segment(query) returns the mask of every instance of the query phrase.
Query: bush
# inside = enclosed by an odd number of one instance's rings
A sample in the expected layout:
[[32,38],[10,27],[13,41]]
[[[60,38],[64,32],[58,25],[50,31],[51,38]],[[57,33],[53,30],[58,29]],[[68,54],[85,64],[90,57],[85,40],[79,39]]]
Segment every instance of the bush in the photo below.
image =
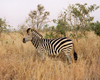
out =
[[95,35],[96,33],[99,37],[100,35],[100,22],[98,21],[97,21],[94,26]]
[[59,20],[56,27],[52,26],[49,28],[51,29],[49,33],[46,33],[45,38],[51,38],[49,39],[61,37],[65,37],[66,35],[67,26],[66,25],[63,21],[64,20]]
[[54,33],[52,32],[48,33],[50,34],[46,33],[45,36],[46,39],[51,38],[49,39],[55,38]]

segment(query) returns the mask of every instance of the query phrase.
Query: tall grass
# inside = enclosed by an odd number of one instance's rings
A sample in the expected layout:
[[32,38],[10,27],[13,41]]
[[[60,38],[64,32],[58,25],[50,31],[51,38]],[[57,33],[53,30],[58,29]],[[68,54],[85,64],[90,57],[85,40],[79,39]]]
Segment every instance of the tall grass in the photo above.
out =
[[66,65],[65,63],[60,60],[55,60],[57,59],[47,57],[45,61],[43,62],[40,60],[39,59],[40,56],[36,55],[37,53],[37,52],[33,45],[29,42],[25,44],[22,43],[22,38],[25,37],[17,33],[3,34],[1,34],[0,41],[0,80],[100,80],[100,37],[96,36],[93,32],[89,32],[88,34],[88,38],[82,38],[77,41],[73,39],[73,40],[75,47],[75,51],[77,52],[78,58],[77,62],[70,65]]

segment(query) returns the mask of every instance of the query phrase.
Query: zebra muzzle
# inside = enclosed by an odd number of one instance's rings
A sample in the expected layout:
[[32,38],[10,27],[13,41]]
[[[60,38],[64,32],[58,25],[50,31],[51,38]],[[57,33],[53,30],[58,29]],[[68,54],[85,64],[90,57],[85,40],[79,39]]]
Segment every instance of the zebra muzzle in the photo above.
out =
[[23,38],[23,43],[26,43],[25,38]]

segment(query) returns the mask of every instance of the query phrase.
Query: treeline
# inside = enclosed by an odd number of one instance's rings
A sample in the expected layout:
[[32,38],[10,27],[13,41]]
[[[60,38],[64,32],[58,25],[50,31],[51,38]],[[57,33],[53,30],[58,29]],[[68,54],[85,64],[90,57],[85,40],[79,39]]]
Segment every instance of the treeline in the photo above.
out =
[[[70,31],[73,32],[69,35],[76,39],[81,36],[85,36],[86,38],[86,31],[95,31],[96,34],[100,36],[100,22],[98,21],[94,22],[94,17],[89,14],[93,12],[98,9],[99,9],[100,6],[98,6],[95,4],[88,6],[87,3],[83,4],[78,3],[74,4],[71,5],[70,3],[69,5],[66,10],[65,8],[64,11],[60,13],[59,14],[57,18],[58,19],[54,19],[51,21],[57,25],[55,26],[49,26],[48,23],[51,22],[48,17],[50,14],[50,12],[49,11],[45,11],[45,7],[40,4],[37,5],[37,9],[35,10],[30,11],[29,15],[25,22],[23,23],[25,24],[19,25],[19,31],[22,35],[23,33],[26,29],[27,28],[29,27],[37,29],[38,31],[40,30],[44,30],[49,32],[47,33],[46,34],[46,38],[53,38],[61,36],[62,38],[62,36],[66,36],[66,31]],[[10,27],[10,25],[7,25],[5,21],[0,18],[0,32],[3,32],[7,30],[6,26]]]

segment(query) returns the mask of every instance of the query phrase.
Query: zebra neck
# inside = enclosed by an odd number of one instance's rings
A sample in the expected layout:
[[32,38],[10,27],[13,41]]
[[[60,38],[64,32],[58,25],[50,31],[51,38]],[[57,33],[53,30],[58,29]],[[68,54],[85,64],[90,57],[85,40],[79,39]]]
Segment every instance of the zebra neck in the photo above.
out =
[[32,38],[32,40],[31,41],[35,48],[36,47],[37,48],[41,42],[41,40],[36,38]]
[[35,30],[33,28],[33,34],[37,37],[41,39],[43,38],[43,36]]

